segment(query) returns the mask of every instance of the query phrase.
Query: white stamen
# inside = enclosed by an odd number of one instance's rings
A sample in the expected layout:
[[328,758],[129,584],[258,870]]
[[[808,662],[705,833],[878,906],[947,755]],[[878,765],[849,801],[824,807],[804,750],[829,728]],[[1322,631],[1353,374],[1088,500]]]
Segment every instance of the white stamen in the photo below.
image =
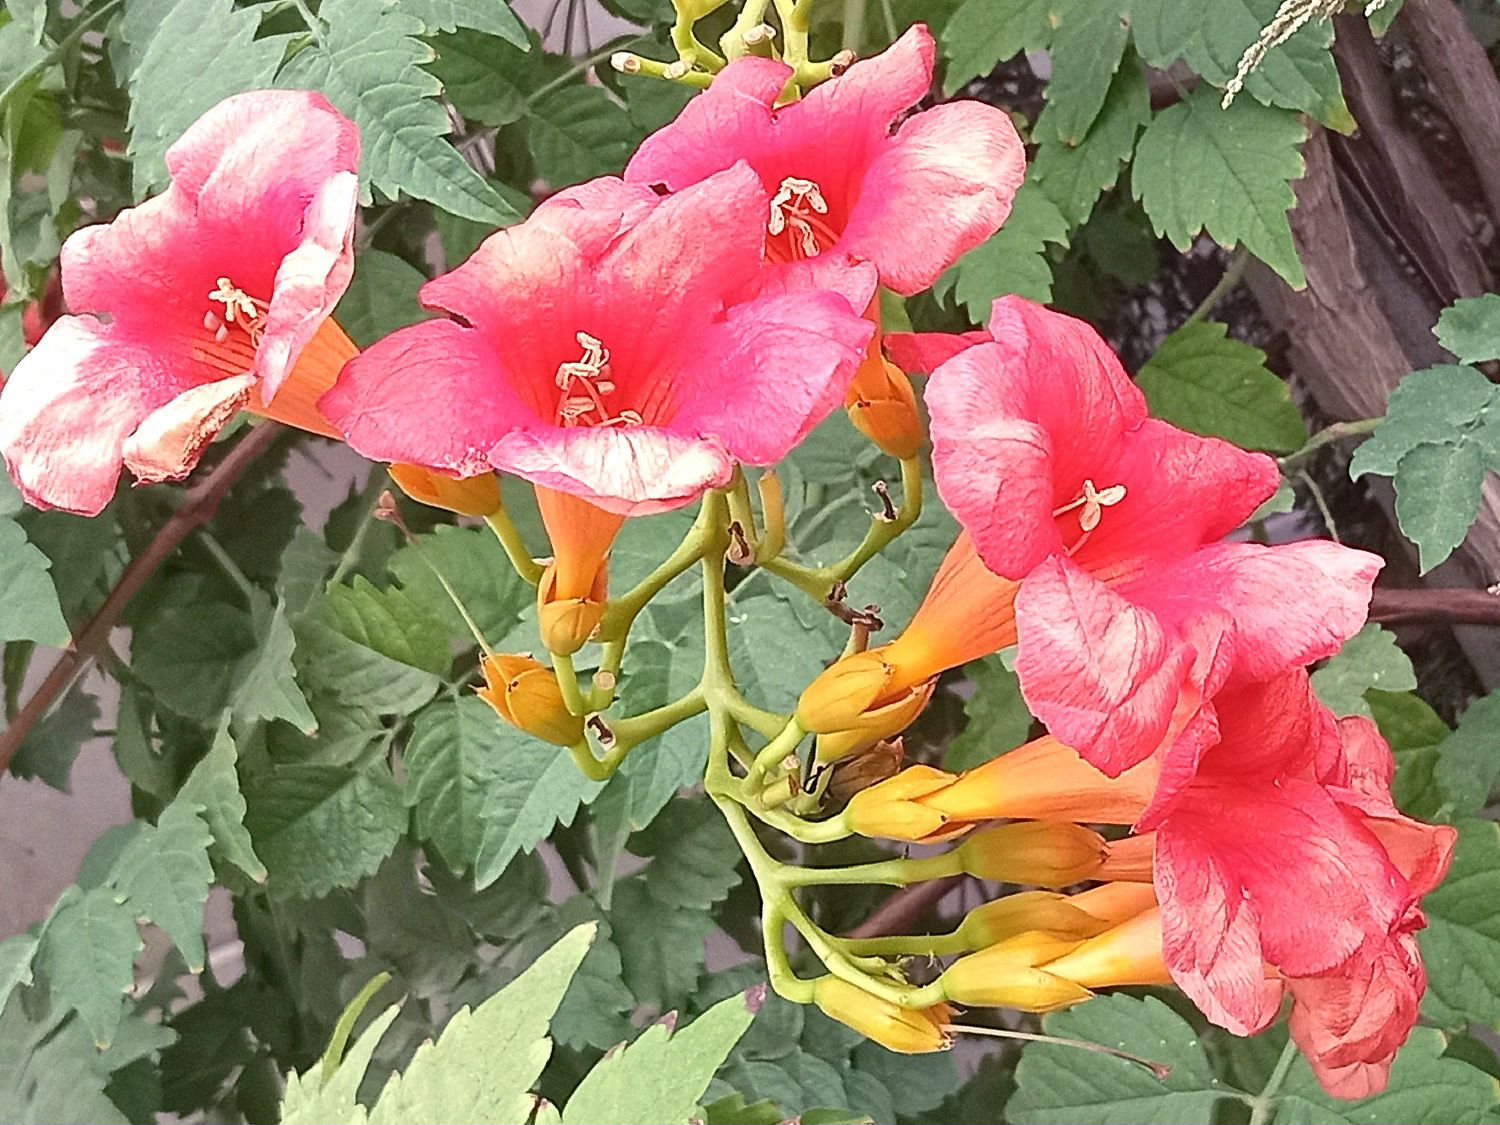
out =
[[1080,528],[1086,535],[1094,530],[1100,523],[1103,509],[1119,504],[1126,497],[1126,487],[1122,484],[1111,485],[1101,490],[1096,488],[1091,479],[1085,479],[1080,496],[1053,511],[1054,517],[1082,508],[1079,515]]
[[616,385],[609,373],[610,354],[599,339],[585,332],[577,332],[575,338],[583,351],[582,359],[559,364],[554,380],[562,392],[556,412],[556,423],[568,428],[590,424],[599,426],[640,425],[643,419],[637,412],[627,410],[611,416],[603,399],[615,391]]
[[228,336],[228,326],[235,325],[243,329],[250,338],[252,343],[258,345],[269,311],[269,305],[253,298],[232,283],[228,277],[218,277],[216,289],[208,294],[209,301],[222,303],[225,307],[221,317],[210,307],[205,316],[204,327],[214,331],[216,341],[222,343]]
[[772,236],[778,236],[790,229],[803,257],[816,257],[822,249],[810,217],[828,214],[828,204],[817,182],[793,177],[786,177],[770,202],[768,230]]

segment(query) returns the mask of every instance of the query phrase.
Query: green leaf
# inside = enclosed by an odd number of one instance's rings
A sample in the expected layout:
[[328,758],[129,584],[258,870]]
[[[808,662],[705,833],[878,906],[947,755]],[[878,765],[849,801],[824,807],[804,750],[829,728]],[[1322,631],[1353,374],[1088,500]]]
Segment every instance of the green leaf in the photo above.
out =
[[125,1125],[127,1119],[105,1094],[106,1077],[94,1062],[100,1056],[80,1021],[54,1009],[33,1017],[21,995],[12,995],[0,1013],[0,1119],[18,1125],[55,1125],[66,1122],[87,1122],[96,1125]]
[[452,661],[446,632],[437,620],[400,589],[379,590],[362,577],[356,577],[351,586],[331,586],[327,592],[327,603],[341,633],[357,643],[398,662],[441,676],[449,671]]
[[214,877],[207,850],[213,835],[198,814],[196,805],[177,799],[164,810],[156,825],[148,825],[130,841],[115,864],[109,880],[119,899],[138,917],[148,918],[166,933],[185,957],[192,972],[201,972],[205,955],[203,937],[204,909]]
[[1434,332],[1442,346],[1455,355],[1461,363],[1472,364],[1500,358],[1500,294],[1490,293],[1478,297],[1461,299],[1441,313]]
[[1423,1005],[1423,1014],[1447,1027],[1460,1027],[1469,1019],[1492,1027],[1500,1024],[1500,915],[1492,908],[1500,889],[1500,829],[1493,821],[1470,819],[1458,823],[1458,842],[1448,876],[1422,900],[1429,926],[1418,935],[1428,978],[1428,993]]
[[36,971],[46,980],[52,997],[61,1005],[75,1010],[99,1049],[109,1046],[124,1012],[124,997],[133,985],[133,960],[143,946],[130,910],[118,902],[112,889],[99,886],[83,892],[74,886],[65,891],[43,929],[34,963]]
[[246,805],[236,768],[236,750],[225,723],[220,725],[210,750],[195,766],[179,792],[177,800],[198,807],[213,839],[213,850],[224,860],[258,882],[266,879],[267,871],[254,850],[252,839],[244,824]]
[[395,200],[402,192],[478,222],[501,223],[515,220],[516,212],[462,157],[445,139],[450,127],[447,115],[437,98],[442,85],[421,67],[432,60],[432,50],[415,37],[423,31],[421,22],[400,12],[387,10],[382,0],[325,0],[317,15],[328,26],[284,67],[276,82],[279,86],[320,90],[359,126],[362,144],[361,179],[367,190],[372,187]]
[[949,20],[942,34],[942,48],[949,61],[943,89],[951,95],[972,79],[988,73],[998,63],[1025,51],[1042,50],[1050,44],[1061,0],[1012,0],[1000,6],[992,0],[965,0]]
[[1031,164],[1031,176],[1072,225],[1082,224],[1088,217],[1101,193],[1115,186],[1122,165],[1131,158],[1139,132],[1151,119],[1149,87],[1137,58],[1128,54],[1113,78],[1097,116],[1081,141],[1069,144],[1057,139],[1056,131],[1044,126],[1051,109],[1044,110],[1036,131],[1037,149]]
[[1420,573],[1425,574],[1447,558],[1466,536],[1477,515],[1486,471],[1482,449],[1477,442],[1464,440],[1452,445],[1422,444],[1404,454],[1398,464],[1395,478],[1396,512],[1402,532],[1419,547]]
[[[442,574],[490,643],[498,643],[535,603],[535,590],[515,573],[489,528],[470,529],[444,525],[419,538],[419,546],[407,545],[392,555],[387,567],[400,584],[403,594],[427,616],[443,623],[448,635],[469,638],[469,629],[434,573]],[[612,556],[611,578],[616,577]]]
[[[1241,56],[1276,15],[1281,0],[1148,0],[1137,0],[1131,6],[1132,28],[1137,49],[1152,66],[1167,68],[1179,57],[1209,82],[1221,89],[1236,72]],[[1342,95],[1338,73],[1328,48],[1333,34],[1331,24],[1314,19],[1283,44],[1271,49],[1245,82],[1245,92],[1262,103],[1310,113],[1322,123],[1348,134],[1354,125]]]
[[168,599],[143,620],[134,633],[131,646],[134,674],[150,690],[158,702],[183,717],[208,724],[216,720],[237,688],[242,662],[255,648],[255,636],[249,615],[237,607],[216,600],[193,580],[170,588]]
[[1190,321],[1169,335],[1136,376],[1153,415],[1194,433],[1223,438],[1245,448],[1284,453],[1296,450],[1308,440],[1307,429],[1284,381],[1265,366],[1265,354],[1258,348],[1227,336],[1227,326],[1212,321]]
[[27,932],[15,935],[0,943],[0,1008],[4,1008],[15,987],[31,984],[33,978],[32,964],[39,941],[39,935]]
[[384,336],[398,329],[425,319],[427,315],[417,304],[417,292],[427,279],[422,272],[397,255],[377,249],[365,249],[358,255],[350,285],[336,308],[337,321],[358,347],[366,348]]
[[1500,399],[1500,389],[1491,384],[1480,371],[1468,366],[1442,365],[1406,374],[1389,396],[1386,414],[1372,436],[1358,447],[1351,461],[1350,473],[1353,480],[1368,473],[1395,475],[1402,457],[1423,444],[1451,444],[1482,435]]
[[287,36],[256,37],[262,12],[260,8],[237,8],[232,0],[178,0],[158,25],[140,56],[131,81],[129,154],[132,160],[135,191],[140,194],[165,185],[168,179],[164,158],[166,150],[204,113],[232,94],[269,86],[281,64],[289,41]]
[[436,1042],[421,1045],[403,1073],[388,1080],[369,1117],[377,1123],[428,1122],[434,1125],[480,1121],[527,1121],[535,1104],[530,1092],[552,1053],[547,1027],[593,938],[593,926],[576,927],[513,982],[472,1011],[460,1007]]
[[426,32],[449,32],[464,28],[500,38],[526,51],[530,44],[526,30],[505,0],[396,0],[394,5],[403,14],[412,16],[421,21]]
[[431,843],[455,874],[469,871],[478,857],[487,827],[482,815],[493,789],[506,776],[514,749],[527,736],[504,723],[486,703],[473,696],[435,704],[421,713],[403,755],[406,767],[405,801],[414,808],[416,834]]
[[616,884],[610,910],[611,929],[621,956],[625,984],[639,1001],[665,1011],[691,998],[704,968],[704,943],[716,925],[708,912],[670,908],[653,894],[644,878],[633,876]]
[[1438,747],[1450,734],[1449,727],[1421,698],[1411,692],[1386,692],[1371,690],[1364,696],[1382,735],[1391,747],[1397,766],[1391,789],[1392,797],[1398,808],[1409,815],[1426,820],[1446,819],[1438,815],[1444,801],[1432,776],[1438,760]]
[[[1060,0],[1060,11],[1050,50],[1052,68],[1045,94],[1047,102],[1045,126],[1067,146],[1080,144],[1100,113],[1121,63],[1129,35],[1127,19],[1118,0]],[[1038,119],[1038,133],[1044,126]]]
[[1436,1029],[1417,1027],[1399,1051],[1390,1072],[1388,1088],[1380,1094],[1353,1102],[1332,1097],[1323,1091],[1305,1058],[1296,1059],[1276,1096],[1275,1125],[1334,1125],[1394,1122],[1413,1125],[1474,1125],[1493,1120],[1492,1110],[1496,1100],[1496,1081],[1483,1071],[1460,1059],[1444,1056],[1449,1040]]
[[93,696],[80,687],[73,690],[25,736],[10,764],[10,772],[19,777],[35,778],[64,793],[71,792],[71,768],[84,744],[96,735],[96,725],[100,717],[99,705]]
[[647,887],[654,898],[671,908],[706,912],[723,899],[742,880],[738,868],[741,853],[728,826],[710,802],[684,799],[671,801],[647,829],[632,839],[631,852],[651,860],[644,875]]
[[1138,1064],[1061,1045],[1034,1043],[1025,1047],[1016,1071],[1017,1090],[1006,1106],[1007,1119],[1020,1125],[1102,1125],[1126,1121],[1150,1121],[1159,1125],[1191,1125],[1212,1120],[1214,1107],[1223,1093],[1198,1035],[1191,1026],[1158,999],[1110,995],[1043,1018],[1046,1034],[1105,1044],[1172,1067],[1163,1081]]
[[674,1035],[666,1023],[655,1024],[621,1052],[605,1056],[577,1085],[561,1115],[565,1125],[632,1125],[639,1122],[685,1123],[696,1114],[699,1102],[720,1065],[748,1029],[758,1004],[741,995],[720,1002]]
[[994,299],[1012,293],[1043,302],[1051,300],[1052,270],[1046,255],[1048,245],[1067,247],[1070,227],[1068,220],[1035,179],[1026,181],[1017,193],[1011,214],[997,234],[967,253],[935,282],[934,291],[941,299],[950,295],[965,309],[970,319],[977,323],[987,322]]
[[373,1019],[330,1075],[322,1062],[305,1073],[288,1072],[280,1117],[281,1125],[323,1125],[331,1121],[359,1125],[369,1120],[367,1112],[356,1100],[356,1094],[380,1041],[401,1010],[399,1005],[392,1005]]
[[622,169],[635,141],[627,113],[603,88],[583,85],[566,85],[529,96],[525,135],[540,177],[554,188],[560,188]]
[[338,887],[349,887],[375,871],[391,852],[406,828],[407,816],[399,788],[383,762],[364,768],[299,763],[273,766],[247,779],[245,824],[254,843],[255,851],[270,872],[268,887],[275,897],[319,897]]
[[1472,703],[1463,714],[1456,729],[1439,745],[1437,761],[1433,771],[1433,780],[1445,803],[1443,820],[1478,814],[1489,802],[1489,797],[1500,775],[1500,692],[1494,692]]
[[980,765],[1021,744],[1030,732],[1032,717],[1022,696],[1017,676],[995,655],[971,663],[966,670],[974,691],[965,702],[966,725],[961,733],[950,742],[943,764],[949,771],[961,771]]
[[1156,230],[1184,251],[1202,229],[1227,248],[1241,243],[1296,288],[1305,286],[1305,277],[1293,243],[1286,213],[1296,203],[1290,184],[1302,175],[1305,167],[1299,149],[1307,130],[1296,112],[1265,107],[1248,98],[1237,99],[1227,110],[1220,108],[1218,91],[1202,85],[1176,104],[1157,114],[1138,141],[1132,175],[1132,192],[1144,207]]
[[297,681],[292,658],[297,643],[284,604],[278,604],[273,611],[262,597],[254,615],[259,621],[255,630],[261,640],[256,650],[244,659],[238,677],[240,682],[234,692],[232,706],[235,717],[248,722],[279,719],[290,723],[306,734],[314,734],[318,724]]
[[431,42],[437,55],[430,68],[443,84],[446,95],[466,120],[489,126],[503,126],[518,121],[526,114],[528,93],[558,75],[547,72],[555,59],[536,46],[527,54],[471,31],[460,31],[454,34],[436,36]]
[[0,518],[0,641],[28,640],[47,645],[60,646],[67,643],[70,633],[60,609],[57,591],[49,574],[50,560],[42,551],[27,541],[27,535],[20,525],[8,518]]
[[1394,635],[1375,623],[1369,623],[1346,642],[1341,651],[1311,675],[1312,685],[1320,699],[1337,715],[1372,714],[1364,694],[1371,689],[1390,692],[1415,690],[1417,683],[1410,659],[1398,647]]

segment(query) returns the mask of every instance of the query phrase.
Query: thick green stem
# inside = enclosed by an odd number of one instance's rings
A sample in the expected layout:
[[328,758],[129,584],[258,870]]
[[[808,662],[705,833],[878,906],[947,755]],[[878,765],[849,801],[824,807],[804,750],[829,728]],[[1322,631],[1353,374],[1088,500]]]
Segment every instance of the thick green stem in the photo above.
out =
[[530,554],[512,520],[503,507],[485,517],[486,522],[496,536],[517,574],[525,581],[534,587],[539,583],[543,569]]
[[955,850],[934,856],[919,858],[898,858],[844,867],[787,867],[780,877],[787,886],[880,884],[900,886],[942,878],[962,873],[964,869],[960,853]]
[[701,688],[696,688],[681,698],[647,712],[626,718],[610,720],[609,726],[619,746],[632,747],[660,734],[681,722],[706,711],[707,705]]
[[1250,1125],[1265,1125],[1273,1119],[1276,1106],[1276,1097],[1297,1055],[1296,1044],[1290,1039],[1285,1046],[1270,1077],[1262,1091],[1249,1102],[1251,1110]]
[[552,663],[565,705],[570,713],[581,717],[591,713],[580,687],[572,657],[568,655],[551,653]]
[[956,931],[951,933],[934,935],[906,935],[859,939],[842,939],[841,944],[846,951],[854,955],[892,957],[938,957],[967,952],[973,947]]
[[1384,420],[1383,416],[1352,421],[1335,423],[1317,432],[1299,449],[1279,459],[1278,464],[1284,475],[1292,475],[1299,469],[1319,450],[1330,444],[1351,438],[1367,435],[1375,430]]

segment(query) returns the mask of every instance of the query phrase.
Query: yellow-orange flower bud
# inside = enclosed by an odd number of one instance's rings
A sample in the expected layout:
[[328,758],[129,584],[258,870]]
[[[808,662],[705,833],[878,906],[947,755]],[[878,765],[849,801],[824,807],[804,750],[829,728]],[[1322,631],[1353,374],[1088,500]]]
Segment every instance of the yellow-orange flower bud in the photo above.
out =
[[1025,932],[959,959],[946,969],[939,979],[945,995],[955,1003],[981,1006],[1004,1007],[1031,1012],[1049,1012],[1088,999],[1093,993],[1076,982],[1051,972],[1048,963],[1076,948],[1078,944],[1035,932]]
[[1153,882],[1155,833],[1128,836],[1108,843],[1106,858],[1096,877],[1103,880],[1149,884]]
[[849,802],[844,813],[844,821],[850,829],[863,836],[907,841],[931,842],[949,838],[967,831],[971,826],[968,822],[958,822],[950,827],[947,815],[922,803],[921,798],[952,783],[955,775],[924,765],[913,765],[894,776],[855,795]]
[[601,563],[596,572],[592,590],[584,597],[559,597],[557,591],[557,572],[555,564],[549,564],[544,570],[538,586],[538,626],[541,639],[549,651],[563,655],[571,655],[587,642],[598,627],[603,616],[607,594],[607,566]]
[[804,691],[797,705],[797,719],[804,729],[819,735],[816,754],[819,762],[834,761],[864,749],[901,731],[915,719],[930,698],[935,684],[930,680],[908,687],[890,688],[896,670],[883,659],[881,647],[846,656],[827,668]]
[[465,515],[480,517],[491,515],[501,509],[501,496],[497,479],[493,473],[485,473],[459,480],[415,465],[398,463],[388,466],[389,475],[405,494],[420,503]]
[[1046,970],[1090,989],[1128,985],[1171,984],[1172,980],[1164,961],[1160,909],[1153,907],[1086,941],[1067,953],[1046,964]]
[[480,665],[487,684],[477,692],[503,719],[529,734],[556,745],[571,746],[583,738],[583,718],[569,713],[556,677],[552,670],[527,655],[491,654]]
[[920,449],[924,434],[913,388],[905,372],[878,353],[865,358],[846,393],[845,409],[853,425],[889,456],[903,459],[915,457]]
[[890,1050],[910,1055],[949,1049],[952,1041],[951,1034],[945,1030],[955,1014],[949,1005],[941,1003],[922,1009],[904,1008],[837,977],[825,975],[814,983],[813,1002],[829,1017],[843,1023]]
[[1109,925],[1121,923],[1155,906],[1157,902],[1154,887],[1148,883],[1110,882],[1070,897],[1068,901],[1073,905]]
[[989,829],[971,837],[957,849],[964,871],[982,878],[1054,888],[1097,877],[1106,855],[1106,842],[1095,832],[1073,823],[1034,821],[1012,823]]
[[1010,895],[984,904],[969,912],[959,927],[959,933],[968,949],[984,949],[1028,931],[1045,933],[1067,941],[1081,941],[1103,932],[1110,923],[1081,908],[1069,896],[1047,891],[1029,891]]

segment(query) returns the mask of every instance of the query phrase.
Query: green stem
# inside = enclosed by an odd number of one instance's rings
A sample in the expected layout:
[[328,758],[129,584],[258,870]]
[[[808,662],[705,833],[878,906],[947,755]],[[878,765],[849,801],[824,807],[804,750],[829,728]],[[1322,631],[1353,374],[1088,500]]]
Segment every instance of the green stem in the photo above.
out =
[[719,40],[720,50],[726,59],[731,60],[744,56],[749,51],[743,37],[749,30],[764,23],[769,0],[746,0],[736,21]]
[[208,552],[222,571],[237,588],[248,609],[253,610],[259,593],[225,549],[212,534],[205,530],[199,533],[198,541]]
[[485,522],[492,530],[518,575],[534,588],[539,583],[543,570],[527,550],[520,534],[505,509],[501,508],[485,517]]
[[1384,416],[1353,421],[1335,423],[1317,432],[1299,449],[1279,459],[1278,464],[1284,475],[1291,474],[1301,467],[1319,450],[1326,446],[1346,439],[1368,435],[1384,421]]
[[968,952],[972,948],[957,931],[945,934],[931,935],[906,935],[861,939],[842,939],[841,944],[846,951],[853,955],[895,957],[938,957]]
[[586,738],[572,745],[568,749],[576,765],[590,780],[602,782],[610,778],[618,767],[619,756],[606,755],[604,759],[596,758]]
[[375,522],[373,509],[381,493],[385,491],[387,478],[384,466],[373,466],[364,489],[359,498],[359,507],[366,512],[364,520],[360,523],[346,548],[341,555],[338,563],[329,581],[330,586],[339,583],[357,566],[365,542]]
[[780,880],[787,886],[879,884],[901,886],[943,878],[963,872],[962,858],[958,850],[921,858],[898,858],[844,867],[785,867]]
[[1242,246],[1234,251],[1223,274],[1218,282],[1200,304],[1187,317],[1185,324],[1190,324],[1205,318],[1213,309],[1241,280],[1250,260],[1249,252]]
[[788,719],[784,727],[758,754],[743,783],[746,792],[757,793],[764,785],[766,774],[795,751],[807,733],[794,716]]
[[704,712],[708,707],[700,686],[677,700],[639,715],[618,719],[612,719],[609,724],[618,744],[631,747],[656,736],[683,721]]
[[1297,1049],[1295,1043],[1289,1039],[1282,1052],[1271,1075],[1262,1091],[1250,1101],[1251,1113],[1249,1125],[1266,1125],[1272,1120],[1276,1106],[1276,1097],[1297,1055]]
[[564,654],[551,653],[551,660],[565,705],[571,714],[585,717],[590,711],[581,691],[572,657]]
[[79,44],[85,34],[121,7],[123,0],[107,0],[107,2],[80,17],[66,36],[42,57],[10,81],[0,93],[0,117],[4,114],[10,103],[24,87],[55,64],[69,51]]

